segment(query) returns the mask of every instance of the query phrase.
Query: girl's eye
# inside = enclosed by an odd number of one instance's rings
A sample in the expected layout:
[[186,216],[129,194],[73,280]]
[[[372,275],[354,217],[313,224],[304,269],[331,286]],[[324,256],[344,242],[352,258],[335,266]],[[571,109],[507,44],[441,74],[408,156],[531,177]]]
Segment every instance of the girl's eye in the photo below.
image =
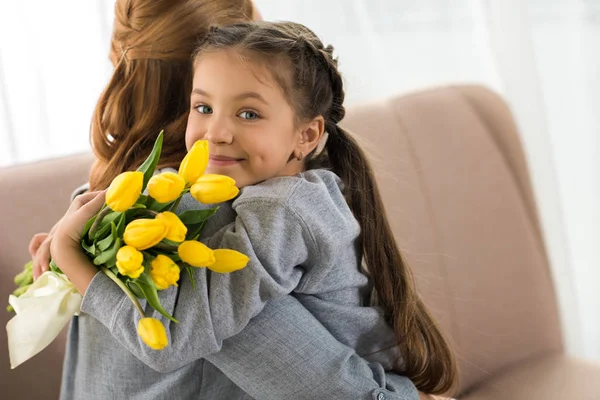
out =
[[196,109],[200,114],[212,114],[213,111],[211,107],[206,105],[199,105],[201,106],[197,106]]
[[259,114],[253,111],[244,111],[239,114],[239,116],[242,118],[248,120],[255,120],[259,118]]

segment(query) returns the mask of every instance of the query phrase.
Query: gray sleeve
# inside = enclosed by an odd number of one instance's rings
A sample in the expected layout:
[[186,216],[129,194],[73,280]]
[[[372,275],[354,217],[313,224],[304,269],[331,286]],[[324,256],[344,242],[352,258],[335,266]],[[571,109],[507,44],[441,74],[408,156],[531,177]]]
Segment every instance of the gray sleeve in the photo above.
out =
[[[182,274],[179,286],[162,291],[159,296],[162,304],[180,323],[173,323],[145,305],[148,315],[160,319],[167,329],[170,345],[161,351],[153,350],[146,346],[137,335],[135,323],[139,318],[134,307],[117,286],[103,274],[97,274],[88,287],[80,309],[103,323],[120,343],[149,367],[161,372],[172,371],[197,359],[203,358],[220,350],[223,340],[238,334],[262,309],[266,301],[289,294],[298,284],[303,272],[300,267],[311,252],[306,242],[306,231],[294,214],[276,204],[261,204],[251,201],[236,208],[237,216],[235,222],[226,226],[214,235],[211,248],[232,248],[247,254],[251,260],[246,268],[232,273],[224,274],[212,273],[203,267],[194,269],[195,289],[191,284],[186,274]],[[269,208],[269,218],[261,218],[262,213],[256,208],[263,210]]]
[[90,183],[88,182],[85,183],[75,189],[72,193],[70,198],[72,202],[73,201],[75,197],[88,191],[89,191],[90,187]]
[[390,373],[385,373],[379,364],[366,362],[351,349],[338,342],[294,296],[286,296],[277,300],[269,301],[261,313],[253,319],[241,333],[224,341],[219,352],[205,357],[235,383],[254,398],[268,400],[277,400],[286,398],[301,399],[386,399],[418,400],[419,396],[413,383],[405,377]]

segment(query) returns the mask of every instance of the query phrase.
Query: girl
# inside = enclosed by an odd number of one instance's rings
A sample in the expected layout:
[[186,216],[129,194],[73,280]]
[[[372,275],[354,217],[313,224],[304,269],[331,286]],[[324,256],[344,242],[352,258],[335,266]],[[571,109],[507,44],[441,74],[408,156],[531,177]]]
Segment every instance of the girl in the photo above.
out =
[[[97,320],[85,314],[74,318],[69,330],[61,394],[62,399],[81,398],[97,399],[118,398],[249,398],[244,392],[261,399],[301,398],[372,398],[384,393],[388,399],[413,399],[416,395],[414,387],[406,378],[392,373],[384,374],[381,365],[362,360],[348,347],[341,344],[293,297],[287,296],[267,304],[261,313],[238,335],[221,343],[221,351],[189,364],[169,374],[159,374],[142,362],[110,336],[110,332]],[[119,173],[137,166],[150,152],[154,138],[146,135],[166,129],[162,166],[176,166],[185,154],[184,129],[188,111],[192,70],[189,61],[197,39],[205,35],[210,21],[223,24],[259,16],[249,0],[117,0],[110,58],[115,66],[115,71],[96,108],[91,134],[94,150],[98,158],[91,177],[92,189],[103,189]],[[33,238],[30,248],[39,273],[48,268],[52,235],[40,234]],[[75,200],[70,213],[89,198],[88,194]],[[212,223],[219,224],[217,217],[207,227]]]
[[[263,308],[267,299],[280,297],[292,292],[341,342],[410,377],[421,390],[441,394],[454,386],[456,373],[453,357],[445,341],[415,293],[408,270],[404,267],[387,223],[369,166],[357,145],[336,123],[344,116],[342,83],[330,48],[325,49],[309,30],[297,24],[246,24],[212,29],[196,58],[192,104],[186,135],[187,146],[204,137],[209,141],[212,156],[210,171],[232,176],[244,190],[232,206],[237,215],[235,222],[219,230],[207,240],[211,247],[224,246],[237,249],[251,256],[252,262],[243,270],[229,275],[209,274],[203,269],[195,271],[196,290],[184,279],[176,290],[166,291],[160,301],[183,323],[169,325],[170,346],[160,352],[148,349],[139,339],[134,328],[135,312],[120,291],[83,256],[79,244],[79,234],[85,222],[103,203],[103,195],[97,196],[83,206],[75,204],[58,227],[51,251],[57,263],[85,296],[81,309],[102,323],[125,348],[154,369],[172,374],[195,361],[219,352],[224,340],[239,333]],[[383,317],[376,309],[360,306],[369,297],[381,306],[395,330],[387,329]],[[324,151],[317,155],[315,151],[325,129],[329,135]],[[361,257],[365,263],[364,275],[359,272]]]

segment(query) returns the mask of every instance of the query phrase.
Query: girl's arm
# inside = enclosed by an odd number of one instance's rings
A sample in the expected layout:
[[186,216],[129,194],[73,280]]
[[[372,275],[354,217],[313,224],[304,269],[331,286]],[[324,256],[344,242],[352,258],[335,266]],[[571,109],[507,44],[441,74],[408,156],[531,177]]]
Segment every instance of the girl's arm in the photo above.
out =
[[[296,288],[303,273],[300,267],[309,256],[309,249],[298,245],[306,240],[304,233],[294,215],[282,209],[276,219],[255,220],[254,206],[264,207],[254,202],[239,208],[236,222],[224,228],[215,236],[224,237],[224,247],[232,247],[249,255],[252,260],[246,268],[232,273],[224,274],[211,273],[204,268],[194,270],[195,289],[185,273],[178,286],[160,292],[161,303],[180,323],[173,323],[146,306],[147,315],[160,319],[167,329],[170,344],[164,350],[156,351],[145,345],[137,334],[136,327],[139,317],[136,310],[124,293],[104,274],[98,274],[96,268],[86,257],[80,247],[81,231],[86,221],[98,211],[104,201],[103,194],[97,196],[93,193],[78,196],[61,222],[52,243],[51,252],[57,264],[84,296],[81,310],[103,323],[121,344],[149,367],[162,372],[172,371],[193,361],[219,351],[224,340],[241,332],[252,318],[260,312],[267,300],[284,296]],[[263,240],[272,244],[274,251],[269,250],[267,254],[255,253],[252,243]],[[249,225],[256,224],[252,229],[247,229]],[[282,223],[286,230],[282,233]]]

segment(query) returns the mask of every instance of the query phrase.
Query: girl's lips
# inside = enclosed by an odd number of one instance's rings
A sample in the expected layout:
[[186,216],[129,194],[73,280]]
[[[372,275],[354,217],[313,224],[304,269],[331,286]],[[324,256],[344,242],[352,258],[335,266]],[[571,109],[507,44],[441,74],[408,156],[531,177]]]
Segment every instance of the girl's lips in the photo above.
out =
[[228,166],[233,165],[243,160],[239,159],[236,159],[238,158],[223,156],[215,155],[209,157],[209,163],[216,166]]

